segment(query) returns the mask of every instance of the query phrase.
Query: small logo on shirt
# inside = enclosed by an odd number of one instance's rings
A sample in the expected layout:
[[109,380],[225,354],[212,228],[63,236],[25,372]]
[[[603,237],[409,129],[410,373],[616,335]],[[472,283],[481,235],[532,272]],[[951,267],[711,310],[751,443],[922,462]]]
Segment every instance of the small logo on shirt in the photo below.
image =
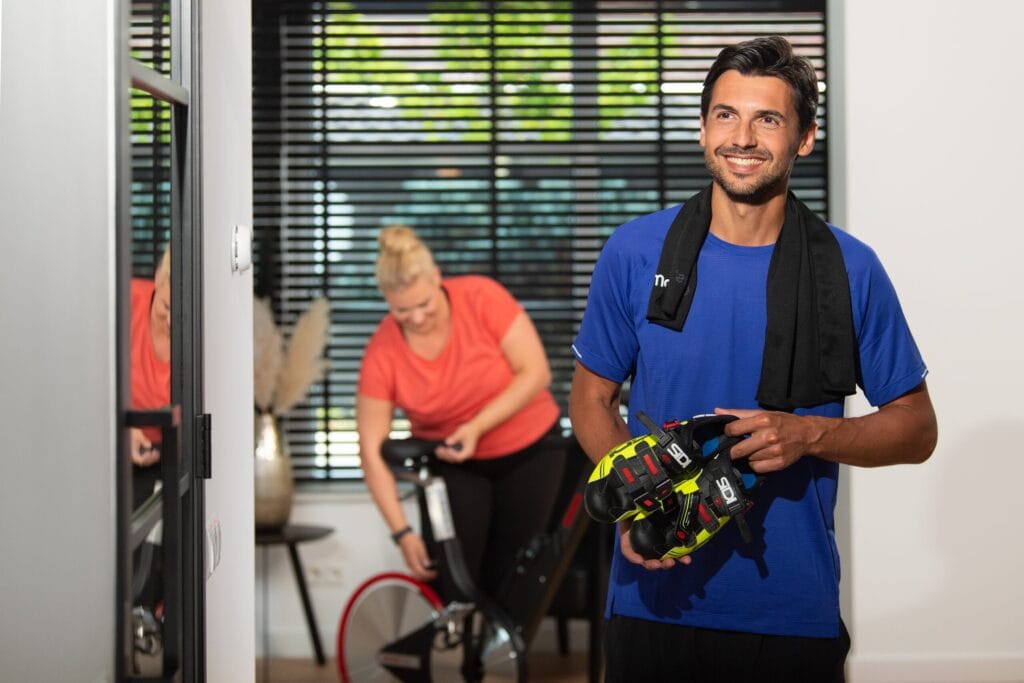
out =
[[668,286],[670,282],[674,281],[681,285],[685,285],[687,278],[687,276],[683,274],[675,274],[671,276],[666,276],[659,273],[656,273],[654,277],[654,286],[656,287],[663,288]]

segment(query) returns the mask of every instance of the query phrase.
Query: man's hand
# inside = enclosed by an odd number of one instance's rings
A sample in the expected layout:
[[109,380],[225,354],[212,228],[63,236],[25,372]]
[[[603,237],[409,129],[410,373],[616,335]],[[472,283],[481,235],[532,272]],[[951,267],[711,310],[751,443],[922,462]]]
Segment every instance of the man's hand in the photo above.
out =
[[758,474],[781,470],[791,466],[810,450],[811,446],[821,439],[824,432],[818,418],[798,416],[789,413],[747,409],[736,409],[716,408],[715,413],[721,415],[735,415],[738,419],[725,425],[725,433],[730,436],[750,435],[733,447],[731,453],[732,459],[746,458],[752,470]]
[[625,558],[632,563],[640,565],[649,570],[669,569],[677,563],[688,564],[693,560],[687,555],[683,556],[677,560],[673,559],[659,560],[655,559],[651,560],[646,559],[633,550],[629,538],[629,531],[632,524],[632,520],[624,520],[618,523],[618,529],[620,544],[620,549]]
[[926,385],[923,381],[912,390],[880,406],[877,411],[860,417],[836,418],[809,415],[799,416],[787,413],[744,409],[715,408],[715,413],[735,415],[738,419],[726,425],[725,431],[728,436],[751,435],[732,449],[732,459],[747,458],[753,472],[763,473],[786,469],[806,454],[840,464],[864,467],[922,463],[929,458],[936,445],[937,423]]

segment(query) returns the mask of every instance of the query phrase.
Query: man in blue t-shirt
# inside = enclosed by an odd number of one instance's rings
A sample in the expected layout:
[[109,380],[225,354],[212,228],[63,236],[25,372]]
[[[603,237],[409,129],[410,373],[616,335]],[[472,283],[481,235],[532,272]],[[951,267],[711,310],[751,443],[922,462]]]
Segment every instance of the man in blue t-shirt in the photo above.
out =
[[[865,467],[926,461],[936,443],[936,420],[924,379],[927,372],[888,276],[871,248],[814,215],[787,190],[793,164],[814,148],[818,91],[814,68],[781,37],[753,39],[722,50],[708,73],[702,94],[700,139],[713,183],[684,204],[635,219],[618,228],[608,240],[593,273],[587,308],[573,348],[577,363],[570,399],[570,415],[578,440],[595,462],[616,445],[648,431],[635,417],[641,411],[659,423],[711,412],[739,417],[725,427],[729,436],[747,436],[731,450],[732,461],[762,477],[746,517],[754,542],[743,544],[735,524],[727,526],[706,546],[677,560],[644,559],[629,545],[629,522],[620,522],[607,603],[606,681],[841,681],[849,640],[839,614],[839,559],[833,530],[839,463]],[[843,418],[843,399],[859,386],[877,411],[859,418]],[[630,380],[628,425],[619,416],[620,391]]]

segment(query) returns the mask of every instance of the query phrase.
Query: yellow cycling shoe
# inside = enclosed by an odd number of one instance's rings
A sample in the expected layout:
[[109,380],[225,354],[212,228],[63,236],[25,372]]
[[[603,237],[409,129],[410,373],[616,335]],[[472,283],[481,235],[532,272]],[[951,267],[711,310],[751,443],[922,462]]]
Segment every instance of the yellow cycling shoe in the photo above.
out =
[[724,436],[724,426],[737,418],[727,415],[701,415],[685,421],[672,421],[659,428],[645,413],[638,412],[637,417],[651,433],[636,437],[612,449],[596,465],[586,487],[584,498],[586,508],[591,517],[598,521],[608,523],[626,519],[642,513],[651,514],[675,507],[676,484],[693,479],[700,473],[707,458],[716,451],[719,442]]
[[658,510],[635,515],[629,532],[631,547],[645,559],[675,559],[691,553],[712,539],[729,520],[735,520],[744,542],[750,542],[750,531],[743,515],[754,504],[748,495],[760,480],[754,473],[741,473],[733,464],[729,454],[732,447],[742,438],[726,437],[721,440],[698,474],[678,483],[674,488],[674,495],[665,501]]

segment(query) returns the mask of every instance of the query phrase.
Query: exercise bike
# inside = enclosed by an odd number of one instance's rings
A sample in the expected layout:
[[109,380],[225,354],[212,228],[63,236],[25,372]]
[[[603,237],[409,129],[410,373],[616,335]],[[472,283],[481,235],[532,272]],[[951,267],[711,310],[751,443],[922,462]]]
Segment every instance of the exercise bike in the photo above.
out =
[[[381,454],[399,479],[411,483],[421,511],[425,509],[435,543],[434,550],[440,585],[452,586],[458,598],[445,603],[431,586],[404,573],[388,572],[373,576],[358,587],[343,609],[337,636],[337,661],[342,683],[397,680],[403,683],[515,681],[526,682],[526,652],[560,585],[590,519],[583,511],[582,496],[591,468],[583,465],[556,529],[535,535],[528,545],[520,550],[496,596],[483,596],[470,578],[453,524],[445,481],[433,472],[434,450],[440,442],[415,439],[386,440]],[[544,447],[570,449],[576,446],[572,439],[557,438]]]

